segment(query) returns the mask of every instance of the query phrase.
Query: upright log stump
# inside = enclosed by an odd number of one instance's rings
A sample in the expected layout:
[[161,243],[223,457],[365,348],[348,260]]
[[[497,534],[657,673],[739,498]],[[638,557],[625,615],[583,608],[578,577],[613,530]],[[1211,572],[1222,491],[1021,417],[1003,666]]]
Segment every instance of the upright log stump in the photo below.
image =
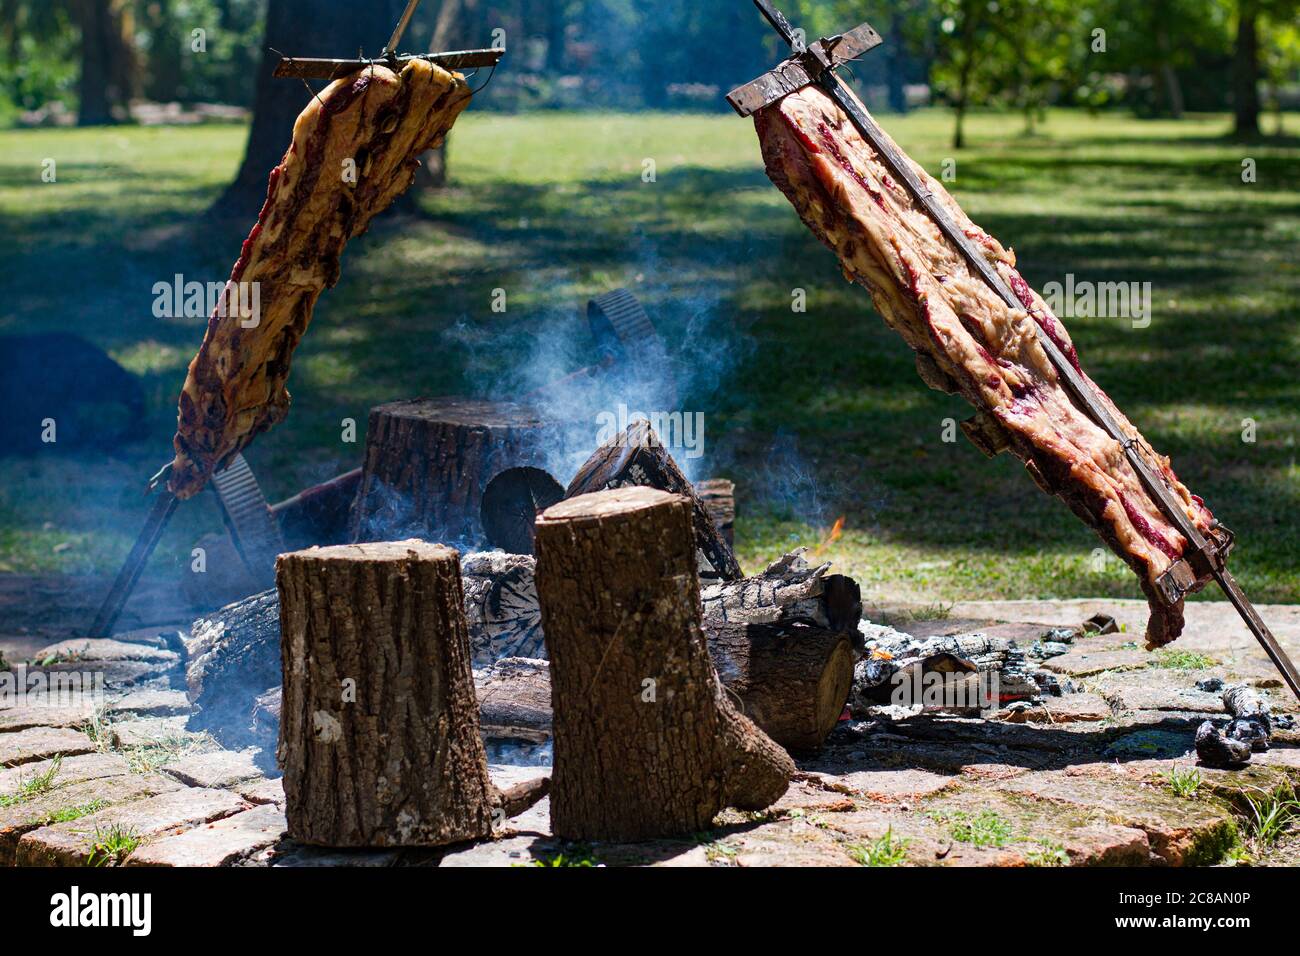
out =
[[457,552],[441,545],[412,540],[309,549],[280,556],[276,565],[281,607],[283,698],[278,755],[283,768],[289,833],[303,843],[342,847],[431,846],[484,837],[492,832],[495,812],[507,802],[489,780],[479,725]]
[[374,407],[370,412],[363,471],[351,515],[351,538],[357,542],[412,536],[479,547],[486,543],[483,515],[484,494],[492,479],[511,468],[544,468],[548,452],[560,444],[560,428],[548,423],[530,406],[459,398],[430,398],[394,402]]
[[638,840],[702,830],[724,806],[761,810],[782,796],[795,769],[789,755],[736,710],[713,670],[701,625],[692,500],[647,487],[625,487],[575,497],[548,508],[537,523],[537,584],[551,665],[554,745],[551,816],[553,833],[569,839]]

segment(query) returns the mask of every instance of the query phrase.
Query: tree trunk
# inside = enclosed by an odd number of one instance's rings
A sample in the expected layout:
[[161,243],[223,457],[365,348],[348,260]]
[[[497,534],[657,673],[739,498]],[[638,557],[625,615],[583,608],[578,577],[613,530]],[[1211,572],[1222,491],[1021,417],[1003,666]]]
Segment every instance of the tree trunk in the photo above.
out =
[[560,440],[556,428],[543,422],[528,406],[455,398],[396,401],[370,410],[363,474],[353,506],[351,525],[353,540],[384,540],[412,536],[451,543],[464,548],[474,548],[488,541],[483,518],[483,506],[490,482],[508,470],[521,467],[541,468]]
[[301,80],[275,79],[272,75],[281,53],[298,56],[349,57],[361,52],[374,57],[381,51],[400,12],[394,0],[372,0],[354,5],[334,0],[268,0],[262,58],[257,76],[252,120],[244,157],[236,177],[213,207],[215,214],[246,220],[254,220],[266,196],[270,171],[278,165],[291,140],[294,121],[313,95]]
[[688,497],[692,505],[699,574],[709,579],[738,580],[743,574],[731,549],[723,538],[707,509],[645,419],[636,419],[622,433],[593,453],[571,481],[565,494],[570,498],[610,488],[642,485]]
[[705,622],[710,655],[722,682],[742,701],[742,712],[782,747],[796,751],[813,751],[821,746],[844,712],[852,682],[855,659],[853,634],[798,623],[756,624],[722,624]]
[[1234,92],[1235,136],[1246,138],[1259,136],[1259,101],[1257,85],[1259,78],[1259,58],[1257,28],[1258,7],[1255,0],[1238,0],[1238,21],[1234,62]]
[[761,810],[782,796],[795,769],[787,753],[735,709],[713,670],[700,622],[693,507],[689,498],[643,487],[627,487],[571,498],[546,510],[538,522],[538,588],[551,663],[554,719],[554,764],[551,812],[553,833],[566,839],[639,840],[702,830],[724,806]]
[[289,834],[303,843],[331,846],[435,846],[490,836],[504,798],[490,781],[480,734],[457,554],[444,546],[412,540],[311,549],[282,555],[276,566],[281,605],[283,688],[278,757],[283,765]]
[[123,24],[112,0],[78,0],[74,8],[81,35],[81,68],[78,86],[79,94],[78,126],[104,125],[116,122],[114,107],[124,109],[130,104],[131,51],[123,38]]

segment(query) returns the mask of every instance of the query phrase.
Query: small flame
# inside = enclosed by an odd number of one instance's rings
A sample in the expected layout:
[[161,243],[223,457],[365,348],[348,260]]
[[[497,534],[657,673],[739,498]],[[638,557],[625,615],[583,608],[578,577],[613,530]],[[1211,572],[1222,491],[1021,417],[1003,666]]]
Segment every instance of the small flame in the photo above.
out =
[[842,535],[845,522],[845,518],[842,514],[836,520],[827,535],[819,544],[814,551],[814,555],[820,555],[827,546],[839,540]]

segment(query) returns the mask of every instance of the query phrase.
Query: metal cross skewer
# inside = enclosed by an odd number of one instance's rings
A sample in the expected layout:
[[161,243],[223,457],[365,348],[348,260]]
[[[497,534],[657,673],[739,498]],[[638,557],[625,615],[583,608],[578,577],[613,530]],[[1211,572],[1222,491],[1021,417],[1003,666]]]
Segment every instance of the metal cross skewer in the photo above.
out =
[[372,64],[381,64],[397,71],[406,63],[418,58],[450,70],[472,67],[496,66],[504,54],[504,48],[495,48],[413,54],[397,54],[397,48],[420,1],[409,0],[384,49],[379,57],[371,59],[361,57],[353,58],[282,57],[273,74],[277,78],[325,79],[332,80],[349,74]]
[[[806,85],[817,85],[848,117],[850,121],[973,269],[1012,309],[1028,308],[952,219],[903,154],[886,135],[836,73],[835,69],[883,43],[879,33],[865,23],[844,34],[805,43],[802,35],[769,0],[753,0],[762,15],[792,49],[793,55],[767,74],[730,92],[726,99],[741,116],[748,116]],[[1279,671],[1292,692],[1300,700],[1300,673],[1227,569],[1226,560],[1233,543],[1232,531],[1216,523],[1207,537],[1195,526],[1162,478],[1154,472],[1139,452],[1137,439],[1126,434],[1091,385],[1038,322],[1033,323],[1039,342],[1077,405],[1123,448],[1126,458],[1162,514],[1189,542],[1185,554],[1155,582],[1164,597],[1171,605],[1200,587],[1198,582],[1208,575],[1214,578]]]

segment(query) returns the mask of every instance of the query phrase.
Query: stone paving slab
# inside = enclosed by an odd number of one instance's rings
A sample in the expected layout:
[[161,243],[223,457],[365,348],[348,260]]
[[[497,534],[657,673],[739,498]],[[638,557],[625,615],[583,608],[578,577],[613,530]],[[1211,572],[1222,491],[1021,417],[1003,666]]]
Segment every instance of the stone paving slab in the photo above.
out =
[[14,866],[17,845],[25,834],[51,824],[62,816],[75,813],[82,818],[110,806],[179,789],[180,785],[174,781],[155,775],[123,775],[68,783],[0,809],[0,866]]
[[1085,693],[1075,693],[1056,698],[1045,698],[1041,703],[999,712],[994,719],[1010,723],[1024,723],[1053,724],[1087,722],[1091,723],[1108,720],[1113,716],[1111,706],[1106,699],[1097,694]]
[[[130,771],[126,759],[118,753],[91,753],[61,758],[54,783],[59,785],[126,775]],[[26,763],[14,768],[0,771],[0,797],[15,793],[21,789],[23,784],[50,770],[54,763],[53,758]]]
[[997,789],[970,787],[942,793],[925,804],[926,811],[952,849],[941,861],[946,865],[1058,866],[1067,863],[1078,866],[1145,866],[1151,862],[1150,842],[1144,830],[1106,819],[1100,808],[1063,805]]
[[195,709],[184,692],[176,690],[142,689],[124,695],[110,702],[109,709],[112,714],[131,714],[141,717],[157,717],[190,715]]
[[186,728],[188,718],[182,717],[162,717],[137,719],[114,722],[111,728],[119,746],[156,746],[160,742],[190,736]]
[[88,753],[97,749],[89,737],[82,731],[57,727],[32,727],[27,729],[4,733],[0,733],[0,767],[13,767],[60,755],[69,756]]
[[1217,862],[1236,837],[1236,823],[1229,809],[1206,801],[1180,798],[1165,788],[1136,783],[1122,774],[1112,774],[1109,779],[1100,776],[1073,774],[1068,771],[1030,772],[1001,786],[1005,792],[1022,794],[1033,799],[1074,805],[1083,810],[1098,813],[1104,822],[1140,829],[1146,833],[1153,854],[1167,865],[1197,865]]
[[97,832],[118,828],[143,840],[178,833],[249,808],[248,804],[229,791],[192,788],[180,788],[174,791],[108,808],[77,820],[45,827],[24,835],[17,846],[16,863],[21,866],[63,866],[84,864],[93,852]]
[[228,866],[279,841],[286,831],[287,824],[282,810],[272,804],[266,804],[206,824],[202,824],[177,835],[165,837],[149,843],[128,857],[126,866]]
[[842,775],[816,774],[826,788],[857,795],[874,802],[891,803],[905,803],[915,801],[957,784],[959,776],[941,774],[925,770],[901,767],[886,769],[866,769],[854,771]]
[[1083,678],[1106,671],[1143,668],[1150,664],[1151,658],[1145,651],[1109,641],[1115,635],[1108,635],[1101,638],[1086,639],[1075,645],[1064,654],[1042,661],[1043,669],[1077,678]]
[[285,802],[285,796],[283,787],[282,778],[268,779],[263,778],[238,783],[230,788],[247,801],[254,804],[272,804],[283,806]]
[[254,754],[249,751],[216,750],[210,752],[186,755],[170,762],[161,768],[162,772],[191,787],[230,789],[238,784],[253,782],[263,776],[254,763]]
[[40,696],[33,698],[27,698],[16,706],[0,709],[0,733],[22,730],[34,727],[57,727],[77,729],[83,726],[103,700],[92,694],[84,695]]
[[1210,676],[1219,676],[1208,670],[1188,671],[1160,668],[1147,668],[1139,671],[1109,672],[1088,679],[1088,686],[1111,702],[1121,711],[1136,711],[1140,710],[1190,712],[1220,715],[1225,713],[1221,692],[1208,692],[1197,690],[1195,686],[1197,681]]
[[47,645],[37,651],[33,658],[36,663],[52,658],[62,661],[102,662],[111,661],[148,661],[174,665],[180,662],[180,654],[151,643],[139,643],[107,638],[94,639],[88,638],[71,638]]

